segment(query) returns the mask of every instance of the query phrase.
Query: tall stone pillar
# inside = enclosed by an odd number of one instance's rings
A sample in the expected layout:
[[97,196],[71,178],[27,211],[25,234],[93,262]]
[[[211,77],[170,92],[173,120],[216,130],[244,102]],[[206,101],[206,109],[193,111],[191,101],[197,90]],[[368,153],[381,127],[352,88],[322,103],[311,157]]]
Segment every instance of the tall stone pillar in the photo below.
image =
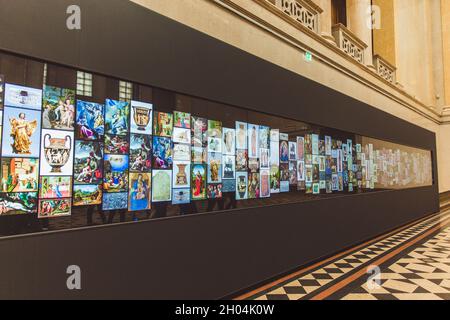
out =
[[371,0],[347,0],[347,28],[355,34],[362,41],[368,45],[364,53],[365,59],[365,65],[376,70],[373,66],[373,46],[372,39],[371,18],[370,11],[371,13]]
[[331,11],[332,9],[331,4],[331,0],[316,0],[316,1],[319,6],[323,11],[321,14],[320,19],[320,33],[322,37],[331,43],[335,45],[336,45],[335,39],[334,38],[332,34],[332,24]]

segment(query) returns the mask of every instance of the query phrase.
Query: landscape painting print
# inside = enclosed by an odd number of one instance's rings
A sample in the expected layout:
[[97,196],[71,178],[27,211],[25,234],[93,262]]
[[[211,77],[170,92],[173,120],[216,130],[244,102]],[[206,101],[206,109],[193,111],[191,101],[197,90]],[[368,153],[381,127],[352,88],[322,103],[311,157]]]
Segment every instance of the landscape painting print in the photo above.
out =
[[74,184],[101,184],[103,176],[103,144],[99,142],[87,141],[76,141],[75,144],[74,173]]
[[76,138],[83,140],[100,140],[103,138],[105,129],[104,122],[104,105],[96,103],[82,101],[78,99],[76,106]]
[[30,109],[41,111],[42,101],[42,90],[33,88],[15,85],[9,84],[5,84],[5,91],[4,104],[5,106]]
[[74,130],[75,106],[75,90],[66,89],[50,86],[45,86],[43,94],[43,113],[42,128],[48,129]]
[[39,111],[22,109],[5,106],[3,116],[4,122],[2,140],[2,157],[13,157],[38,158],[40,153],[40,141],[41,119],[41,112]]
[[127,192],[128,190],[128,175],[129,157],[126,155],[105,155],[104,162],[104,190],[106,193]]
[[171,185],[172,179],[172,170],[152,170],[152,179],[153,183],[152,192],[152,202],[166,202],[171,201],[172,191]]
[[98,205],[102,203],[102,185],[75,185],[73,193],[73,206],[81,206]]
[[153,105],[149,103],[142,102],[136,101],[131,101],[130,123],[131,123],[130,131],[131,133],[152,135],[152,131]]
[[129,128],[129,123],[130,103],[126,102],[107,99],[105,106],[105,133],[115,135],[127,135]]
[[38,181],[39,161],[38,159],[16,158],[3,158],[1,161],[2,185],[2,192],[10,193],[31,192],[38,192]]
[[66,177],[62,177],[52,176],[48,177],[40,176],[40,183],[39,198],[44,199],[50,199],[57,198],[59,199],[64,198],[68,198],[72,196],[72,178],[68,176]]
[[151,174],[147,173],[131,173],[130,176],[129,204],[129,211],[133,211],[146,210],[151,208],[151,199],[150,195],[151,189]]

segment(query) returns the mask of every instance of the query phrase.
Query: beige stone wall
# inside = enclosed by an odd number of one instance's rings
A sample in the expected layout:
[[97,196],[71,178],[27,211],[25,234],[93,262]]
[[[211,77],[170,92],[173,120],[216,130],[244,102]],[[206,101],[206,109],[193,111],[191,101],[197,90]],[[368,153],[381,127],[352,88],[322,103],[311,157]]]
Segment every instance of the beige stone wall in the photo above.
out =
[[450,107],[450,0],[441,0],[442,29],[443,51],[443,61],[445,85],[445,105]]
[[[441,129],[439,115],[425,107],[433,104],[433,90],[432,56],[427,48],[430,30],[426,27],[430,22],[426,14],[429,8],[425,0],[395,0],[395,44],[396,50],[395,61],[399,70],[400,81],[405,87],[406,92],[384,81],[367,68],[357,63],[326,41],[309,34],[271,12],[255,0],[131,0],[137,3],[200,31],[248,52],[313,80],[436,133],[438,146],[439,188],[441,192],[450,190],[450,151],[448,147],[449,134],[448,127]],[[305,47],[313,52],[314,58],[310,64],[301,58]],[[394,59],[391,52],[385,50],[388,59]],[[266,23],[261,25],[260,20]],[[320,3],[325,0],[315,2]]]
[[396,57],[395,28],[394,8],[394,4],[393,0],[372,0],[373,5],[378,6],[381,11],[381,28],[379,29],[377,28],[373,30],[374,52],[380,55],[390,63],[395,66],[396,64]]

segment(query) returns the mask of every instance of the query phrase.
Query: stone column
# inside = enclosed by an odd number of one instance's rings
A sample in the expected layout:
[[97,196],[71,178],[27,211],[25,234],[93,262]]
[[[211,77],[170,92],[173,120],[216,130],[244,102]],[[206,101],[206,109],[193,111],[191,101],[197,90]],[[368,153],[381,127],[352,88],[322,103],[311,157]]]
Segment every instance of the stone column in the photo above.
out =
[[371,16],[370,13],[371,4],[371,0],[347,0],[347,28],[351,31],[361,40],[368,45],[364,53],[365,57],[365,65],[371,68],[375,69],[373,65],[373,55],[372,51],[373,46],[372,39],[372,30],[370,27]]
[[316,0],[316,1],[319,6],[323,11],[320,16],[320,35],[329,42],[335,45],[336,45],[335,39],[332,35],[332,31],[331,8],[331,0]]

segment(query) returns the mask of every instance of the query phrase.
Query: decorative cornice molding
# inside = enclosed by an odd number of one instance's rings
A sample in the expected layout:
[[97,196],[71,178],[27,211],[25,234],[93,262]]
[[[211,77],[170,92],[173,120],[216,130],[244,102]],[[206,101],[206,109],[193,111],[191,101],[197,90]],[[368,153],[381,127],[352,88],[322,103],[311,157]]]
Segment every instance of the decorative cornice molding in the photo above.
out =
[[[369,80],[332,59],[277,27],[237,4],[232,0],[211,0],[216,4],[230,11],[274,36],[282,40],[292,46],[302,51],[310,51],[316,59],[341,72],[370,88],[386,96],[392,100],[415,112],[421,116],[437,124],[442,124],[442,115],[434,110],[430,110],[426,105],[405,91],[395,83],[390,82],[371,70],[363,64],[359,63],[337,47],[316,33],[288,17],[266,0],[251,0],[264,7],[286,22],[318,42],[326,48],[331,50],[356,66],[368,76],[372,76],[401,95],[403,97],[398,97],[391,92],[386,90],[379,85]],[[406,100],[408,99],[412,101],[420,107],[415,106]]]

